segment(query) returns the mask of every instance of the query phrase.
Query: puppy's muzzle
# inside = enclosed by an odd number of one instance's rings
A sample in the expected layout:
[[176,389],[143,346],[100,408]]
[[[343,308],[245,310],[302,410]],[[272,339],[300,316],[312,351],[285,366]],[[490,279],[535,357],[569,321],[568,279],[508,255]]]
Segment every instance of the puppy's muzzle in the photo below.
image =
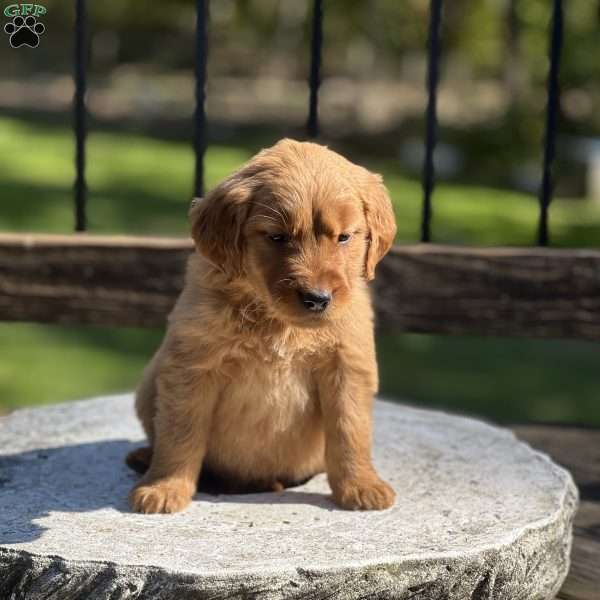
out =
[[300,290],[298,293],[302,304],[308,310],[314,312],[323,312],[330,305],[332,298],[331,293],[323,290],[308,290],[304,291]]

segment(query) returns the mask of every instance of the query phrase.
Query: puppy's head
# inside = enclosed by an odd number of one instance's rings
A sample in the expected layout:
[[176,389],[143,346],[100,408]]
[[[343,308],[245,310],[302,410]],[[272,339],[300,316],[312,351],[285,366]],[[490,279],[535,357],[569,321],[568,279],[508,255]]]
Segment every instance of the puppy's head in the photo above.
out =
[[254,294],[282,320],[301,326],[316,326],[339,315],[350,302],[353,291],[364,279],[373,280],[376,264],[390,248],[396,231],[395,220],[390,200],[380,177],[348,161],[336,153],[316,144],[282,140],[270,149],[264,150],[213,190],[205,199],[196,202],[191,211],[192,234],[199,252],[210,262],[232,278],[243,278],[252,288]]

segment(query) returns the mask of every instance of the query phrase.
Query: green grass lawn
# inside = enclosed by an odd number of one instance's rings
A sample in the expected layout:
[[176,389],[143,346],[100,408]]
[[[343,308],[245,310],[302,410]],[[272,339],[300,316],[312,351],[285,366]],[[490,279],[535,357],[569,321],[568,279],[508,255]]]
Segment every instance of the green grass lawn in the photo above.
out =
[[[385,335],[378,338],[383,393],[408,398],[420,405],[435,405],[501,420],[555,420],[600,423],[600,403],[595,401],[600,381],[598,370],[599,346],[587,343],[406,335]],[[161,331],[78,327],[65,327],[0,323],[0,410],[131,389],[160,338]],[[88,144],[89,228],[94,233],[187,234],[186,214],[192,187],[193,154],[188,144],[119,133],[93,133]],[[68,128],[35,125],[13,119],[0,119],[0,231],[71,232],[72,226],[73,140]],[[535,200],[523,194],[473,186],[440,184],[435,193],[433,234],[437,242],[491,245],[529,245],[535,236],[537,211]],[[558,246],[593,246],[600,241],[600,208],[578,200],[558,199],[551,209],[553,243]],[[392,196],[399,226],[398,243],[417,241],[421,204],[420,184],[397,173],[396,164],[360,158],[361,163],[383,174]],[[206,157],[207,181],[209,188],[259,149],[246,140],[238,145],[212,145]]]

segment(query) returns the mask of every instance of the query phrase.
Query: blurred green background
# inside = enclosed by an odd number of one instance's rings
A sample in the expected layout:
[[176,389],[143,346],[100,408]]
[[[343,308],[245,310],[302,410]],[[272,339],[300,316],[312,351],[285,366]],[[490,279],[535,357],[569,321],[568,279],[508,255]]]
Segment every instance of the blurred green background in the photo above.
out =
[[[531,245],[535,237],[540,156],[543,126],[549,4],[541,0],[458,0],[447,4],[443,31],[444,53],[440,102],[440,146],[436,158],[440,181],[434,196],[433,234],[435,242],[486,245]],[[172,1],[168,6],[140,0],[135,3],[110,1],[90,6],[90,134],[88,143],[89,229],[95,233],[187,235],[186,214],[192,188],[191,116],[193,109],[193,1]],[[422,152],[425,60],[428,3],[422,0],[365,2],[326,1],[324,75],[321,97],[322,141],[383,175],[392,195],[399,228],[397,243],[414,243],[418,238],[422,194],[419,181]],[[378,343],[383,394],[415,403],[477,414],[501,421],[552,420],[599,424],[600,345],[573,341],[379,334]],[[206,162],[208,188],[257,151],[284,135],[302,137],[305,116],[309,2],[220,0],[212,3],[208,94],[209,146]],[[0,231],[71,232],[73,224],[72,190],[74,150],[69,111],[72,96],[70,30],[72,6],[47,1],[46,31],[39,49],[10,49],[6,43],[0,52]],[[161,337],[162,331],[0,323],[0,410],[132,389]],[[593,170],[600,127],[600,61],[599,9],[586,0],[572,0],[567,6],[556,198],[551,210],[552,244],[561,247],[597,247],[600,240],[600,203]]]

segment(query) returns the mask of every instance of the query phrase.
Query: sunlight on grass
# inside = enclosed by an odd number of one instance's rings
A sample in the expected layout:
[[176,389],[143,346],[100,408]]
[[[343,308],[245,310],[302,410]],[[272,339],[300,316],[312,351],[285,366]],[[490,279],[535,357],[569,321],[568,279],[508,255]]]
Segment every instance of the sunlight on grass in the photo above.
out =
[[[141,233],[186,235],[188,227],[186,215],[192,194],[193,154],[191,146],[185,143],[159,140],[140,135],[93,132],[89,137],[87,162],[89,193],[88,214],[90,231],[101,233]],[[69,129],[52,127],[42,128],[11,119],[0,119],[0,152],[3,158],[0,168],[3,209],[0,214],[0,227],[11,230],[70,232],[72,227],[73,138]],[[531,245],[535,237],[538,209],[535,199],[525,194],[489,188],[440,183],[434,197],[433,240],[444,243],[491,245]],[[600,207],[580,200],[556,199],[551,210],[552,241],[559,246],[595,246],[600,239]],[[393,199],[397,217],[399,242],[416,242],[419,238],[422,194],[419,182],[400,176],[396,165],[389,161],[366,161],[366,166],[383,174]],[[210,145],[206,160],[207,188],[211,187],[251,156],[245,147]]]
[[[433,202],[432,236],[434,242],[467,245],[530,246],[535,243],[539,210],[536,198],[519,192],[456,184],[440,183],[436,189]],[[600,242],[600,206],[581,200],[557,198],[551,206],[551,223],[552,241],[555,246],[576,247],[597,247]],[[398,227],[397,241],[402,242],[416,242],[419,238],[422,204],[422,194],[419,182],[404,179],[393,172],[380,169],[380,165],[373,164],[372,168],[383,173],[394,203]]]
[[491,337],[447,336],[418,335],[414,334],[394,335],[380,334],[378,338],[378,345],[382,395],[409,397],[415,404],[481,415],[500,421],[551,421],[600,423],[600,406],[597,401],[599,379],[597,366],[600,359],[600,345],[588,342],[511,339]]
[[[193,152],[189,144],[156,140],[142,136],[93,133],[89,136],[87,149],[88,215],[90,231],[100,233],[127,233],[186,234],[188,227],[186,214],[192,197]],[[72,190],[74,174],[72,133],[62,128],[39,128],[9,119],[0,119],[0,152],[3,157],[0,167],[0,187],[3,203],[0,213],[0,227],[7,230],[61,232],[71,232],[73,223]],[[208,186],[212,186],[251,156],[241,148],[215,146],[210,148],[206,158],[206,177]]]
[[159,344],[161,332],[156,330],[116,329],[85,327],[70,327],[0,323],[0,345],[4,350],[0,364],[0,410],[29,405],[51,403],[107,393],[127,391],[135,387],[145,364]]

